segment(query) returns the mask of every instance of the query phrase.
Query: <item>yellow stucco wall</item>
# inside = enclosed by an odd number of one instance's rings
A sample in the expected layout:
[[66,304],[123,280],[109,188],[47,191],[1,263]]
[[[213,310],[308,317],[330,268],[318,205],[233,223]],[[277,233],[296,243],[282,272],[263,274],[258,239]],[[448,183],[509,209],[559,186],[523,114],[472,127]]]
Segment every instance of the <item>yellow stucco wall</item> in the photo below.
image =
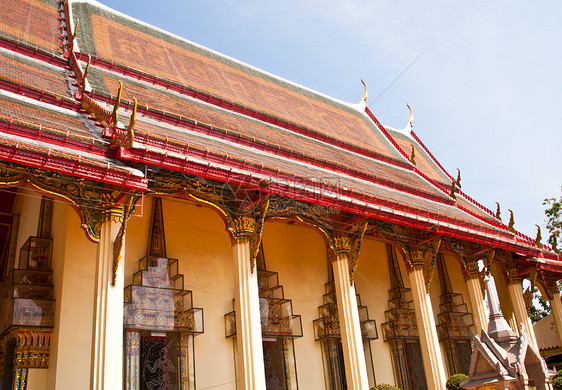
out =
[[36,236],[38,223],[41,200],[41,195],[25,187],[20,187],[18,190],[18,194],[14,206],[14,214],[20,214],[20,219],[17,240],[16,251],[16,267],[19,260],[19,252],[21,247],[30,236]]
[[[193,291],[193,306],[204,308],[204,334],[195,337],[195,359],[197,388],[210,388],[222,390],[235,389],[235,375],[233,341],[225,338],[225,324],[224,315],[232,310],[233,289],[234,277],[230,239],[227,233],[223,222],[215,211],[206,207],[200,207],[183,201],[167,199],[163,201],[164,226],[167,250],[167,257],[179,259],[179,272],[184,274],[185,288]],[[128,223],[126,237],[126,252],[125,285],[132,283],[132,273],[138,270],[138,260],[146,255],[149,226],[152,216],[152,199],[145,199],[143,217],[133,216]]]
[[299,389],[325,389],[322,358],[321,343],[314,340],[313,321],[319,317],[318,309],[323,303],[324,286],[328,281],[326,244],[320,234],[308,227],[293,225],[281,222],[272,222],[265,225],[262,240],[267,270],[278,272],[279,284],[283,286],[285,298],[292,300],[293,314],[301,315],[303,330],[303,337],[294,340],[295,355]]
[[53,210],[53,222],[52,226],[53,244],[53,271],[56,303],[55,322],[51,343],[51,362],[49,368],[49,389],[55,389],[88,388],[90,383],[93,314],[96,258],[97,258],[97,245],[87,239],[85,233],[80,227],[80,220],[78,215],[70,206],[56,201]]
[[375,374],[377,383],[382,383],[395,384],[389,343],[384,342],[381,326],[385,321],[384,311],[388,309],[388,304],[390,285],[390,279],[386,247],[386,243],[369,238],[364,240],[361,250],[358,267],[355,278],[356,282],[356,291],[360,296],[362,304],[368,307],[369,318],[376,320],[377,327],[379,338],[370,342],[371,346]]

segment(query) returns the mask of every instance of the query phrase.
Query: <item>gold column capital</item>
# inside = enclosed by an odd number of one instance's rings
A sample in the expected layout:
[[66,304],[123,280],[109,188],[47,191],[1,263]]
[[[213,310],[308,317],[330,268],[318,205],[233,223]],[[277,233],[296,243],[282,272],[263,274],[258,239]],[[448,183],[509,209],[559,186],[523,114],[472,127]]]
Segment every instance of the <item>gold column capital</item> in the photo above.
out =
[[518,270],[516,267],[506,267],[507,284],[510,285],[516,284],[521,285],[522,283],[523,278],[519,275]]
[[550,282],[552,283],[548,283],[546,286],[545,285],[547,294],[550,295],[549,299],[560,299],[560,289],[557,284],[556,282]]
[[417,249],[412,250],[405,250],[409,267],[407,267],[409,272],[411,272],[424,269],[426,265],[426,261],[424,257],[425,251]]
[[244,216],[233,219],[231,229],[233,237],[235,243],[243,243],[250,242],[255,232],[256,226],[256,220],[253,218]]
[[334,238],[334,251],[337,257],[338,256],[342,256],[349,257],[351,252],[352,246],[351,238],[348,236],[339,236]]
[[464,270],[463,276],[466,283],[468,280],[475,279],[479,279],[482,283],[483,281],[483,272],[479,270],[478,261],[473,259],[471,259],[463,258]]
[[103,209],[102,214],[101,223],[111,222],[122,223],[124,216],[124,207],[119,205],[108,205]]

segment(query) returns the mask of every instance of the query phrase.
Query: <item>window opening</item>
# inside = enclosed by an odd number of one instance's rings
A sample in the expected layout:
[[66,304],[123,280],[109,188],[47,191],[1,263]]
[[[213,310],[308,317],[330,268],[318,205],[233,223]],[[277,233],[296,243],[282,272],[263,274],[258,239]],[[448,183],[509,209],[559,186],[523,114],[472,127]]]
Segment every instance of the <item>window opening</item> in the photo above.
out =
[[[329,390],[334,390],[347,389],[340,327],[338,313],[337,301],[330,259],[328,265],[330,280],[325,286],[325,293],[323,296],[323,305],[318,308],[320,317],[313,322],[316,342],[320,340],[322,347],[325,377],[325,381]],[[371,386],[377,385],[376,384],[370,341],[378,338],[378,334],[376,326],[376,321],[369,319],[368,310],[366,306],[361,305],[360,294],[356,295],[358,307],[359,317],[369,384]]]
[[194,337],[204,332],[203,309],[193,307],[192,291],[184,289],[184,276],[178,271],[178,260],[166,257],[161,200],[157,197],[154,202],[153,220],[149,241],[149,254],[139,260],[138,270],[133,276],[133,283],[124,289],[124,319],[126,372],[125,381],[127,390],[195,390]]
[[391,244],[386,245],[391,282],[391,288],[389,292],[388,308],[385,312],[385,318],[386,322],[381,325],[384,341],[390,343],[396,386],[403,390],[426,390],[427,386],[419,341],[419,336],[414,309],[412,307],[411,292],[409,288],[405,288],[401,275],[395,248]]
[[453,292],[447,270],[443,255],[438,253],[438,260],[437,264],[439,275],[442,294],[440,296],[440,312],[437,317],[438,321],[437,328],[438,339],[442,344],[444,348],[447,367],[449,376],[458,373],[469,374],[470,364],[470,358],[472,354],[471,341],[475,334],[472,314],[468,310],[462,294]]
[[[266,390],[298,390],[298,384],[293,339],[302,337],[302,326],[301,315],[293,315],[292,301],[284,296],[283,286],[279,284],[278,273],[266,270],[263,246],[261,246],[256,261],[258,276],[258,286],[260,302],[260,319],[262,331],[262,340],[266,385]],[[235,310],[225,315],[227,338],[236,336]]]

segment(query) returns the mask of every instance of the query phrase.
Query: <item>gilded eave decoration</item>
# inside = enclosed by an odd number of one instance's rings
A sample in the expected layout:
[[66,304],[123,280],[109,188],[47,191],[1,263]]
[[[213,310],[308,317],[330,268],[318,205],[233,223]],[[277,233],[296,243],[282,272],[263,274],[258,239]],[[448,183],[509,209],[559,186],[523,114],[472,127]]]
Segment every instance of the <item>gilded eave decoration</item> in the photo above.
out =
[[[40,192],[58,197],[67,201],[77,210],[81,220],[81,226],[86,232],[88,238],[95,242],[99,242],[103,205],[104,201],[103,197],[108,191],[98,182],[81,178],[74,177],[36,168],[26,167],[17,164],[7,163],[0,163],[0,186],[10,186],[23,185],[27,184]],[[112,198],[118,198],[117,194]],[[121,192],[116,191],[116,194]]]
[[[432,232],[428,232],[410,228],[403,226],[377,220],[373,220],[371,225],[372,233],[375,237],[379,238],[398,247],[403,253],[407,268],[409,272],[421,269],[424,271],[424,275],[426,287],[426,292],[429,292],[429,287],[435,271],[437,260],[437,256],[441,244],[442,236]],[[430,253],[429,257],[425,254]]]
[[254,272],[256,259],[259,251],[263,229],[270,204],[270,196],[266,191],[241,187],[202,178],[191,175],[163,170],[148,171],[149,192],[153,194],[177,196],[192,200],[198,203],[207,205],[216,210],[225,222],[227,230],[235,242],[250,242],[251,265],[252,274]]
[[[136,203],[141,199],[142,195],[128,195],[123,207],[119,208],[120,215],[119,217],[121,225],[118,233],[115,239],[113,249],[113,270],[112,285],[115,286],[117,275],[117,271],[121,258],[121,253],[127,225],[127,223],[130,218],[134,213]],[[106,214],[112,214],[112,210],[107,210]]]

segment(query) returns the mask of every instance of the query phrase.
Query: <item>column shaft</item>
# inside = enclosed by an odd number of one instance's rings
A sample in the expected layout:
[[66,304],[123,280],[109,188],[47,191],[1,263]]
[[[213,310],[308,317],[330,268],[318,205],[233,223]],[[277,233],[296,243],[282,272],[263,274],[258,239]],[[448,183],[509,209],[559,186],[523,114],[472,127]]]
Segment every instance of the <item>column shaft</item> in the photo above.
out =
[[338,312],[343,351],[346,374],[347,388],[350,390],[367,390],[369,387],[359,318],[355,288],[350,284],[348,254],[338,253],[332,264],[338,308]]
[[488,325],[488,316],[485,307],[484,297],[483,296],[479,276],[468,278],[466,282],[468,290],[469,297],[471,304],[473,317],[477,335],[480,335],[482,330],[487,331]]
[[237,240],[233,246],[235,285],[236,336],[238,373],[238,389],[251,390],[266,390],[260,317],[260,307],[257,270],[252,274],[251,269],[250,246],[248,240]]
[[552,293],[553,299],[549,301],[553,318],[555,323],[560,344],[562,346],[562,304],[560,295],[557,291]]
[[409,270],[409,276],[416,318],[423,361],[428,390],[441,390],[445,388],[446,381],[446,377],[443,359],[438,339],[433,311],[430,298],[426,290],[423,268],[417,267]]
[[522,325],[536,347],[538,348],[536,339],[534,331],[529,317],[528,316],[525,302],[523,296],[521,283],[518,281],[508,284],[508,291],[513,308],[515,318],[519,327],[522,323]]
[[113,272],[113,245],[120,228],[120,216],[117,211],[112,210],[102,223],[96,270],[95,305],[93,335],[91,386],[92,390],[105,390],[122,388],[123,384],[123,309],[124,287],[124,248],[121,252],[121,263],[117,270],[116,284],[112,286]]

